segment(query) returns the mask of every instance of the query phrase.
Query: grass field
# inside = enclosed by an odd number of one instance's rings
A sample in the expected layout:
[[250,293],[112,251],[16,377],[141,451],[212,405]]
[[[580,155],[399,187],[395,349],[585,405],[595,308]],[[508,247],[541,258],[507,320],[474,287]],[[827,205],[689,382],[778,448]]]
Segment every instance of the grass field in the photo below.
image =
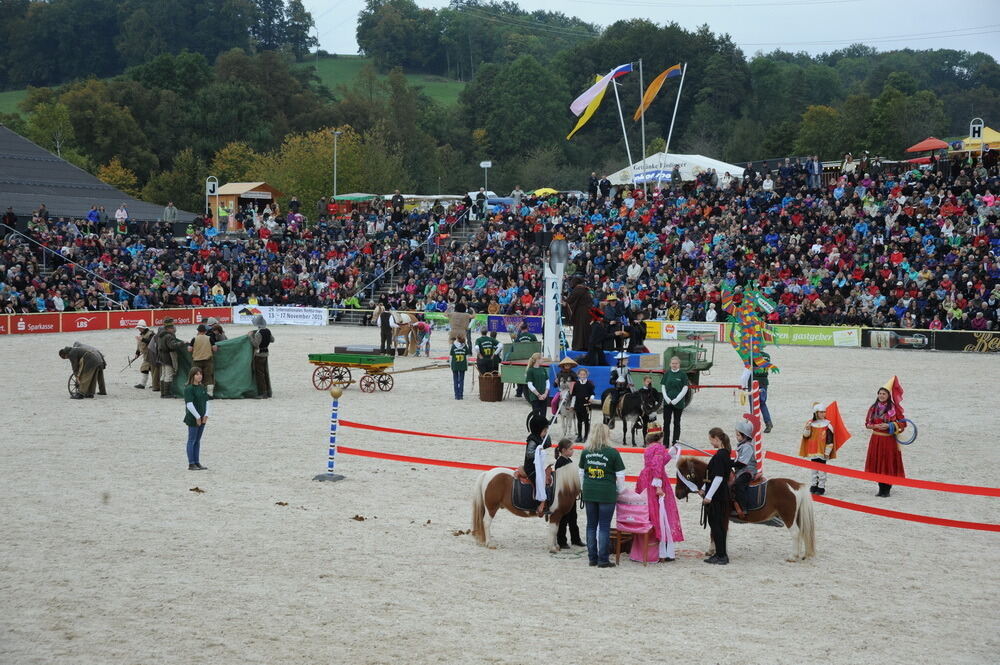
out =
[[22,89],[23,90],[17,90],[2,92],[0,92],[0,113],[15,113],[19,112],[17,104],[25,98],[26,94],[26,90]]
[[[358,56],[344,55],[322,58],[317,63],[314,59],[305,63],[316,67],[317,73],[322,83],[333,90],[340,85],[351,85],[362,68],[371,59]],[[465,84],[463,82],[438,76],[418,74],[405,74],[411,85],[420,87],[426,95],[441,105],[448,106],[456,103],[459,95]]]

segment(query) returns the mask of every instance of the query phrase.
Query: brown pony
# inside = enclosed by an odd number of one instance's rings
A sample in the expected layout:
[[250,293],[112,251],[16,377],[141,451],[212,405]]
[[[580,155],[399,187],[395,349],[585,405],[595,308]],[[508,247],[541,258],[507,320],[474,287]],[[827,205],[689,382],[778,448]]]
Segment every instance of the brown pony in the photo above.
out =
[[[513,470],[506,468],[495,468],[481,473],[476,482],[472,504],[472,534],[478,544],[492,549],[496,549],[496,543],[491,539],[490,530],[491,523],[499,509],[503,508],[520,517],[536,517],[536,513],[521,510],[513,506],[511,499],[514,480]],[[554,472],[554,499],[547,520],[549,524],[549,551],[554,553],[560,551],[556,541],[558,525],[562,517],[572,509],[580,493],[579,475],[576,465],[566,464]]]
[[[746,523],[764,523],[776,517],[790,530],[793,542],[793,555],[787,560],[791,562],[807,559],[815,555],[815,540],[813,502],[807,487],[802,483],[786,478],[774,478],[766,481],[766,499],[764,505],[759,509],[746,513]],[[705,481],[707,465],[705,461],[688,456],[683,456],[677,465],[677,473],[695,485],[700,487]],[[674,495],[679,499],[685,498],[691,493],[687,485],[678,478]],[[714,552],[714,546],[710,546],[710,554]],[[736,522],[742,521],[730,517]]]

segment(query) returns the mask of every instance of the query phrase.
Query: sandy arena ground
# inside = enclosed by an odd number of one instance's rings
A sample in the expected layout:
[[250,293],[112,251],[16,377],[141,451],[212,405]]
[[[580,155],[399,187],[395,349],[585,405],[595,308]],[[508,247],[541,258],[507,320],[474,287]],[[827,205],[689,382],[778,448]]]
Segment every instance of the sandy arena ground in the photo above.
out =
[[[447,663],[603,662],[768,663],[995,663],[1000,645],[999,534],[917,524],[816,504],[818,558],[805,563],[785,563],[791,541],[783,530],[757,526],[732,526],[729,567],[705,566],[698,557],[708,543],[694,502],[679,504],[687,540],[678,562],[645,567],[629,562],[614,570],[589,569],[583,552],[547,554],[544,523],[501,514],[493,524],[500,549],[490,552],[456,531],[469,529],[471,490],[478,472],[342,455],[337,464],[348,480],[331,485],[310,480],[325,468],[329,397],[312,388],[306,354],[378,339],[374,328],[279,328],[272,350],[273,401],[217,401],[203,441],[203,473],[186,469],[181,402],[134,389],[137,371],[118,372],[135,343],[130,331],[0,338],[0,384],[3,395],[0,502],[0,664]],[[776,425],[766,444],[776,451],[794,454],[813,399],[837,399],[855,437],[843,448],[840,465],[862,469],[867,443],[862,420],[878,386],[897,373],[906,389],[905,410],[920,426],[920,440],[903,453],[911,477],[997,486],[997,381],[1000,356],[787,347],[772,352],[783,372],[773,379],[769,402]],[[461,403],[452,400],[449,371],[400,374],[391,393],[364,394],[352,385],[340,403],[344,419],[424,431],[522,440],[526,406],[520,401],[481,403],[477,385]],[[875,498],[875,484],[830,475],[827,495],[908,512],[981,522],[999,522],[996,499],[897,487],[889,500]],[[420,438],[342,428],[342,445],[411,455],[501,465],[518,464],[522,449],[504,444]],[[77,338],[101,348],[109,359],[109,397],[71,402],[65,388],[69,367],[55,352]],[[741,410],[729,389],[699,393],[684,417],[684,438],[702,443],[711,425],[731,429]],[[709,383],[734,383],[742,370],[732,349],[719,345]],[[771,462],[767,474],[808,480],[808,471]],[[630,474],[639,472],[641,455],[624,455]],[[427,363],[423,358],[399,360],[399,369]],[[443,354],[444,334],[435,332],[435,355]]]

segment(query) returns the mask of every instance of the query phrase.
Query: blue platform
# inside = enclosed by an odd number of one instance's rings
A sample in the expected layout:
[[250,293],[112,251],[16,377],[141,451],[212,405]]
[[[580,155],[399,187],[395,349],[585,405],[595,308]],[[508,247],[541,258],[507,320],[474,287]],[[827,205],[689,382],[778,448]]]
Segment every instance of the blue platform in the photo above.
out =
[[[600,399],[603,392],[611,387],[610,378],[610,373],[617,366],[616,351],[604,351],[607,366],[588,366],[581,364],[574,368],[574,372],[584,369],[588,370],[590,381],[595,385],[595,399]],[[639,368],[641,356],[660,356],[660,354],[629,354],[628,363],[629,368]],[[579,363],[587,352],[575,351],[568,351],[565,355]],[[555,378],[559,370],[557,364],[551,364],[549,368],[549,376],[551,383],[555,386]]]

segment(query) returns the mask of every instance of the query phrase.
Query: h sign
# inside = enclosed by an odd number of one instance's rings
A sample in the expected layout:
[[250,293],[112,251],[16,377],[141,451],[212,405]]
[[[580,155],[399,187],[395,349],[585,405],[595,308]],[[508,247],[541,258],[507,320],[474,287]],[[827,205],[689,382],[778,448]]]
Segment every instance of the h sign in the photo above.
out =
[[974,118],[970,123],[969,137],[972,139],[982,139],[982,134],[984,125],[984,121],[980,118]]

